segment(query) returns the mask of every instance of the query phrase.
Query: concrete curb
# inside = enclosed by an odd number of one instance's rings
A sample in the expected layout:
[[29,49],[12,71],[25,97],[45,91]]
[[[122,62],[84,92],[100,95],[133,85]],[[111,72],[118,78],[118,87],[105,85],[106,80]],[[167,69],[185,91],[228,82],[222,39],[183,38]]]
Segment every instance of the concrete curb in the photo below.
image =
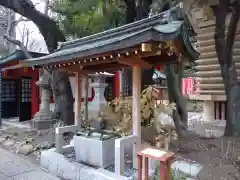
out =
[[111,172],[101,168],[97,169],[78,163],[74,161],[71,161],[63,156],[63,155],[58,153],[53,149],[49,149],[51,150],[42,151],[40,159],[40,164],[43,169],[57,176],[65,179],[74,180],[91,180],[89,179],[96,180],[129,180],[132,178],[129,178],[122,176],[117,175]]

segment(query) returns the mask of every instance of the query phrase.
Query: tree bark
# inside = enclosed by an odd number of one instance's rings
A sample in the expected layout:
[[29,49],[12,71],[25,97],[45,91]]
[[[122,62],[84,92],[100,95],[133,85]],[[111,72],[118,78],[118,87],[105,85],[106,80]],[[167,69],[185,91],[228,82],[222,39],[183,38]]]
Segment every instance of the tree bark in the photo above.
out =
[[180,72],[176,73],[174,71],[175,67],[174,66],[176,65],[168,64],[167,63],[165,71],[167,78],[168,96],[170,104],[171,103],[176,103],[177,110],[173,112],[173,119],[175,124],[176,130],[180,138],[185,137],[186,135],[187,128],[188,122],[188,114],[186,108],[186,99],[183,97],[179,88],[179,83],[177,75],[181,73]]
[[135,4],[135,0],[124,0],[124,1],[126,5],[126,22],[127,24],[130,23],[134,22],[136,17],[136,11]]
[[51,81],[51,85],[55,102],[55,109],[53,114],[53,118],[59,119],[66,125],[73,125],[74,123],[74,114],[73,110],[74,100],[70,83],[69,79],[69,75],[67,71],[59,69],[60,70],[54,70],[52,74]]
[[224,85],[227,101],[227,115],[225,131],[224,135],[227,136],[240,135],[240,114],[238,113],[240,110],[240,83],[237,78],[237,74],[235,64],[233,60],[232,54],[233,46],[238,24],[240,12],[240,5],[238,1],[234,2],[233,10],[230,22],[228,29],[227,37],[225,37],[225,32],[226,28],[225,22],[227,14],[230,4],[231,0],[219,0],[218,6],[215,12],[216,19],[215,32],[215,41],[216,51],[218,59],[221,69],[221,74],[223,79]]

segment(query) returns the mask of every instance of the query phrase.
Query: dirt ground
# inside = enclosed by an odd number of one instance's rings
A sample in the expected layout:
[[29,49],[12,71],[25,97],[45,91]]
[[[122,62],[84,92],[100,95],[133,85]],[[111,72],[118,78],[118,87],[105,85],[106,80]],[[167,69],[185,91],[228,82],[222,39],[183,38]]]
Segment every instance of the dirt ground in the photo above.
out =
[[[4,149],[28,158],[34,163],[38,165],[39,161],[40,150],[44,149],[48,149],[52,147],[54,144],[54,132],[52,129],[44,131],[40,133],[36,131],[33,131],[28,128],[22,128],[14,127],[8,126],[10,127],[5,127],[1,129],[0,130],[0,138],[9,139],[0,143],[0,147]],[[18,152],[20,145],[20,144],[25,143],[26,139],[27,141],[29,139],[33,139],[32,143],[31,141],[30,143],[36,151],[27,155],[24,155]],[[9,142],[7,146],[6,144],[7,140]],[[11,141],[15,143],[13,145]]]
[[184,140],[178,140],[172,143],[169,149],[177,154],[177,159],[182,159],[187,160],[190,162],[194,162],[202,165],[203,167],[198,176],[197,179],[202,180],[240,180],[240,138],[235,138],[221,137],[214,139],[196,138],[192,138]]

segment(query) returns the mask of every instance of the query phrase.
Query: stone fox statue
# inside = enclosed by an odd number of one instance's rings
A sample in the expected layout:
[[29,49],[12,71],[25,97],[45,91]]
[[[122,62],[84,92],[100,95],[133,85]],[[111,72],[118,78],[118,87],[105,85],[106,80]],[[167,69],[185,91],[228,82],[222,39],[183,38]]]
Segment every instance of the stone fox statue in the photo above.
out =
[[51,85],[53,93],[53,95],[55,103],[55,108],[52,119],[53,118],[58,119],[62,121],[65,125],[73,125],[74,123],[74,116],[73,107],[74,101],[71,87],[69,77],[69,73],[63,70],[56,70],[52,72],[51,81]]

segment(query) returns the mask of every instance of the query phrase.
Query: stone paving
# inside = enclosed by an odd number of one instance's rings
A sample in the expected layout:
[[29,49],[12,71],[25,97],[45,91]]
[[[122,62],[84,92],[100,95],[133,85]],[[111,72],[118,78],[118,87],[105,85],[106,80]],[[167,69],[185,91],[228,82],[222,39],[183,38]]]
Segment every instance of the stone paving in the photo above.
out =
[[2,149],[0,149],[0,180],[59,180],[61,179],[48,173],[40,169],[37,165],[33,164],[28,160],[6,151]]

